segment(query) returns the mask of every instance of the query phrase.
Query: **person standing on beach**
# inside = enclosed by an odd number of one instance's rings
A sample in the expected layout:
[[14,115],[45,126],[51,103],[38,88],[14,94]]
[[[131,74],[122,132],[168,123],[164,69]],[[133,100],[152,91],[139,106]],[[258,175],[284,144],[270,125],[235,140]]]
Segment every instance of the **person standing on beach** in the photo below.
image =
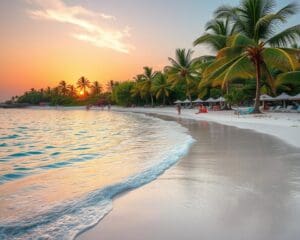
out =
[[176,106],[178,114],[179,116],[181,113],[181,106],[182,105],[178,104]]

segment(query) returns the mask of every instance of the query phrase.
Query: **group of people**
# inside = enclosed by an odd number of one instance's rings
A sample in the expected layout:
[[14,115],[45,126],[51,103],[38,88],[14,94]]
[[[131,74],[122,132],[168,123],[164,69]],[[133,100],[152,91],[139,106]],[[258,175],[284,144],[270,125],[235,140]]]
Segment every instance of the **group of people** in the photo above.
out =
[[[198,112],[194,114],[207,113],[208,113],[208,111],[207,107],[202,104],[200,104],[198,108]],[[176,107],[178,114],[179,116],[181,113],[181,104],[177,104]]]

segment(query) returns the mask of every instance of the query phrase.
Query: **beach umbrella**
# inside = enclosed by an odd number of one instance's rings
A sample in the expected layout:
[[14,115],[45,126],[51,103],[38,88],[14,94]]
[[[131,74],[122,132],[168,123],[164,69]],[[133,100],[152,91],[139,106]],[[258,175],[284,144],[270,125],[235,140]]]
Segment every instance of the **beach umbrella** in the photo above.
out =
[[262,94],[260,97],[260,101],[264,102],[263,103],[263,108],[265,108],[265,101],[272,101],[276,100],[272,97],[266,94]]
[[289,95],[285,93],[281,93],[279,96],[275,97],[275,100],[286,101],[284,100],[289,100],[292,96]]
[[271,101],[276,100],[274,98],[266,94],[262,94],[260,97],[260,101]]
[[300,100],[300,93],[296,95],[289,98],[289,100]]
[[217,100],[213,98],[209,98],[204,102],[210,103],[214,103],[219,101],[215,101]]
[[279,101],[283,101],[284,103],[284,108],[285,106],[285,101],[290,99],[291,97],[291,96],[283,92],[284,93],[282,93],[278,96],[274,98],[277,102],[277,99]]
[[199,98],[195,100],[194,99],[193,103],[200,103],[205,102],[201,99]]
[[224,97],[220,97],[215,100],[218,102],[225,102],[225,98]]
[[185,103],[190,103],[190,100],[188,99],[186,99],[182,102]]
[[177,104],[181,104],[183,102],[179,100],[178,100],[173,103]]

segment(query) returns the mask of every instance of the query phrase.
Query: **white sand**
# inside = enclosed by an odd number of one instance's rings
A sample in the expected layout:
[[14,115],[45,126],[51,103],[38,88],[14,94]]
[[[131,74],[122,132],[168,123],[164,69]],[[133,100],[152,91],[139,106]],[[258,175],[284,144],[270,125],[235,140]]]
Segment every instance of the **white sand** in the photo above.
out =
[[274,136],[295,147],[300,147],[300,113],[268,113],[256,115],[246,115],[240,116],[234,115],[234,111],[219,111],[199,114],[195,114],[197,111],[197,109],[183,109],[180,116],[177,115],[177,110],[173,107],[157,108],[129,108],[113,107],[112,109],[116,111],[121,111],[158,114],[167,116],[178,117],[185,119],[202,120],[215,122],[226,125],[238,127],[238,128],[249,129]]

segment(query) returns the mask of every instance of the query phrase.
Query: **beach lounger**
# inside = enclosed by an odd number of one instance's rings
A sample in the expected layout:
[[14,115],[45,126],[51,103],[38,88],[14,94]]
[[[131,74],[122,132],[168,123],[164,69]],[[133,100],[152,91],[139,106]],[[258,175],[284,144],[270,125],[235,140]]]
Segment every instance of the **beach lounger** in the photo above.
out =
[[295,109],[290,111],[290,112],[295,113],[300,113],[300,105],[297,105],[299,106]]
[[293,105],[289,105],[289,106],[286,107],[288,108],[281,108],[277,111],[280,112],[292,112],[292,111],[294,107]]
[[253,113],[254,109],[254,107],[250,107],[246,109],[236,109],[234,113],[238,115],[245,115]]
[[275,108],[275,106],[271,106],[268,110],[269,112],[273,112]]
[[280,112],[280,109],[283,107],[279,106],[276,106],[273,110],[273,112]]

